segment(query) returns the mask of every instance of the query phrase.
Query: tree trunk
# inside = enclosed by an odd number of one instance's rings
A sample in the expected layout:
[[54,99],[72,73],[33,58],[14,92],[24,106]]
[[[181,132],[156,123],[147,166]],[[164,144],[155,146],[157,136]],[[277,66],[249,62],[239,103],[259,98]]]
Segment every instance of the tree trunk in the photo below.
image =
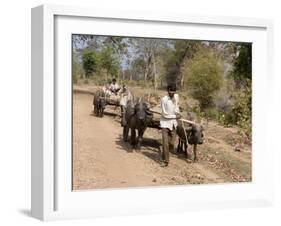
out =
[[146,84],[148,73],[148,67],[146,67],[144,73],[144,80]]
[[152,59],[151,53],[148,55],[147,64],[145,68],[144,79],[146,85],[146,83],[147,79],[149,71],[149,70],[151,63],[151,57]]
[[184,88],[184,82],[185,76],[183,72],[185,67],[185,62],[183,62],[180,67],[180,72],[179,70],[181,80],[180,83],[181,88]]
[[183,88],[184,84],[184,76],[182,72],[182,69],[180,69],[180,75],[181,79],[180,83],[180,87]]
[[156,65],[155,56],[153,52],[152,56],[153,66],[154,80],[154,90],[156,90],[158,86],[158,76],[156,68]]

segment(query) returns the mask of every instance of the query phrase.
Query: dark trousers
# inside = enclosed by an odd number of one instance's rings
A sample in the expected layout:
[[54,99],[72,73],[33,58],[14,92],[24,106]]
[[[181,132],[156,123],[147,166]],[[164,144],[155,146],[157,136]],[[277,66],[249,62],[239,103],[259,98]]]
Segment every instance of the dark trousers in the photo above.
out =
[[172,153],[174,150],[175,141],[176,137],[176,131],[173,127],[173,130],[169,130],[168,128],[162,128],[162,140],[163,146],[161,154],[161,159],[163,162],[168,164],[169,162],[169,154],[170,150]]

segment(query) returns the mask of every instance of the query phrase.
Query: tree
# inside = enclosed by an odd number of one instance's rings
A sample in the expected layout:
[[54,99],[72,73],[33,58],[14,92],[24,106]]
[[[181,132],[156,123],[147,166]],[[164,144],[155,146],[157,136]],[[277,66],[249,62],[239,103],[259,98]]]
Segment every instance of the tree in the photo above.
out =
[[198,100],[202,109],[204,109],[213,105],[213,101],[215,93],[219,90],[223,82],[223,65],[220,59],[215,51],[211,49],[207,48],[203,48],[197,52],[192,60],[186,65],[185,72],[186,86],[188,90],[193,97]]
[[85,51],[82,56],[83,68],[85,72],[85,74],[87,78],[91,76],[92,76],[93,73],[97,71],[98,65],[98,61],[96,53],[91,51]]
[[198,50],[201,45],[201,42],[190,40],[177,40],[173,42],[173,48],[170,48],[167,53],[167,61],[166,65],[167,71],[167,81],[178,81],[179,84],[182,88],[184,85],[184,79],[185,77],[183,73],[185,66],[194,56],[194,55]]
[[82,65],[78,63],[75,59],[75,57],[72,62],[72,68],[73,82],[76,83],[77,83],[78,79],[83,78],[84,76],[84,71]]
[[177,40],[175,43],[175,52],[177,60],[177,64],[180,82],[180,86],[183,87],[184,85],[184,78],[183,71],[186,63],[193,58],[199,47],[199,43],[201,42],[189,40]]
[[139,66],[142,65],[143,67],[143,77],[145,84],[148,79],[149,74],[151,73],[152,61],[152,57],[153,45],[155,42],[151,39],[139,38],[141,39],[132,39],[131,41],[132,45],[135,48],[137,57],[135,58],[139,58],[138,62],[143,62],[143,64],[139,64]]
[[143,78],[143,70],[145,67],[145,62],[143,58],[139,57],[132,59],[132,61],[130,63],[130,67],[132,71],[132,77],[131,75],[130,80],[139,80]]
[[112,76],[116,77],[118,74],[119,67],[119,63],[114,54],[113,50],[109,47],[104,47],[99,54],[99,59],[100,67],[104,69],[105,69],[106,73],[106,81],[108,80],[109,74]]
[[252,44],[248,43],[242,43],[236,45],[236,55],[234,58],[233,70],[231,74],[235,82],[237,88],[245,87],[251,80],[252,76]]
[[252,44],[248,43],[241,43],[236,45],[236,55],[234,58],[233,69],[231,74],[230,74],[235,82],[236,88],[236,92],[234,96],[234,105],[232,109],[232,113],[234,114],[235,118],[234,122],[243,129],[246,135],[250,138],[251,136],[252,122],[251,124],[252,108]]
[[169,41],[160,39],[149,39],[141,38],[139,39],[132,39],[130,43],[131,43],[131,49],[135,49],[135,57],[134,62],[138,62],[138,67],[142,67],[144,84],[147,84],[147,81],[151,81],[153,85],[154,89],[157,89],[159,85],[159,75],[160,77],[159,71],[160,71],[159,67],[159,63],[161,56],[161,52],[166,48]]
[[[129,43],[128,42],[128,38],[119,37],[109,36],[110,37],[106,37],[103,43],[106,46],[112,50],[112,53],[114,53],[114,55],[118,56],[120,62],[124,62],[128,56],[128,47]],[[122,64],[120,64],[120,71],[122,75],[122,76],[123,81],[125,77],[124,70],[122,67]]]

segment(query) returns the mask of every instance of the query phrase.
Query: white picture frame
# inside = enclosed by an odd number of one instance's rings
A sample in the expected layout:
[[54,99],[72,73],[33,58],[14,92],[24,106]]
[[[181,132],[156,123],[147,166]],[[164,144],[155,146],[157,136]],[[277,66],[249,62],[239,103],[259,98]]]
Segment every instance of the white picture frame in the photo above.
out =
[[[270,102],[265,101],[272,91],[273,81],[272,65],[273,59],[273,24],[272,20],[246,18],[188,15],[166,13],[140,12],[93,9],[89,8],[51,5],[44,5],[32,9],[32,187],[31,213],[33,217],[43,220],[138,214],[217,208],[247,207],[271,205],[273,201],[273,178],[268,176],[273,173],[273,151],[269,148],[266,130],[267,109],[264,105],[270,106]],[[244,41],[253,42],[253,179],[252,183],[205,185],[120,189],[73,192],[69,181],[71,177],[70,158],[71,147],[69,137],[71,133],[71,125],[68,118],[60,115],[69,115],[70,93],[69,94],[71,75],[70,59],[71,33],[83,33],[128,36],[178,38],[227,41]],[[160,198],[164,195],[170,197],[164,201]],[[56,131],[64,125],[65,130]],[[55,76],[69,74],[69,76]]]

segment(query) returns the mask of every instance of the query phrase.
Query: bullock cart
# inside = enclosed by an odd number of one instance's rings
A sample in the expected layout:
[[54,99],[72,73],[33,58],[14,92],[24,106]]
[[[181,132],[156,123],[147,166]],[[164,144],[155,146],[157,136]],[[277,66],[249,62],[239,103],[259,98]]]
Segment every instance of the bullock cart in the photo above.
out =
[[[183,153],[190,162],[190,157],[187,151],[188,143],[189,145],[193,146],[193,150],[194,162],[198,161],[197,160],[197,145],[203,144],[203,127],[200,122],[200,124],[190,120],[184,118],[178,119],[178,125],[176,129],[176,130],[178,137],[178,141],[177,152],[179,153]],[[160,109],[150,109],[150,113],[153,114],[153,119],[151,125],[148,125],[148,127],[161,129],[160,128],[160,120],[161,114],[159,110]]]

